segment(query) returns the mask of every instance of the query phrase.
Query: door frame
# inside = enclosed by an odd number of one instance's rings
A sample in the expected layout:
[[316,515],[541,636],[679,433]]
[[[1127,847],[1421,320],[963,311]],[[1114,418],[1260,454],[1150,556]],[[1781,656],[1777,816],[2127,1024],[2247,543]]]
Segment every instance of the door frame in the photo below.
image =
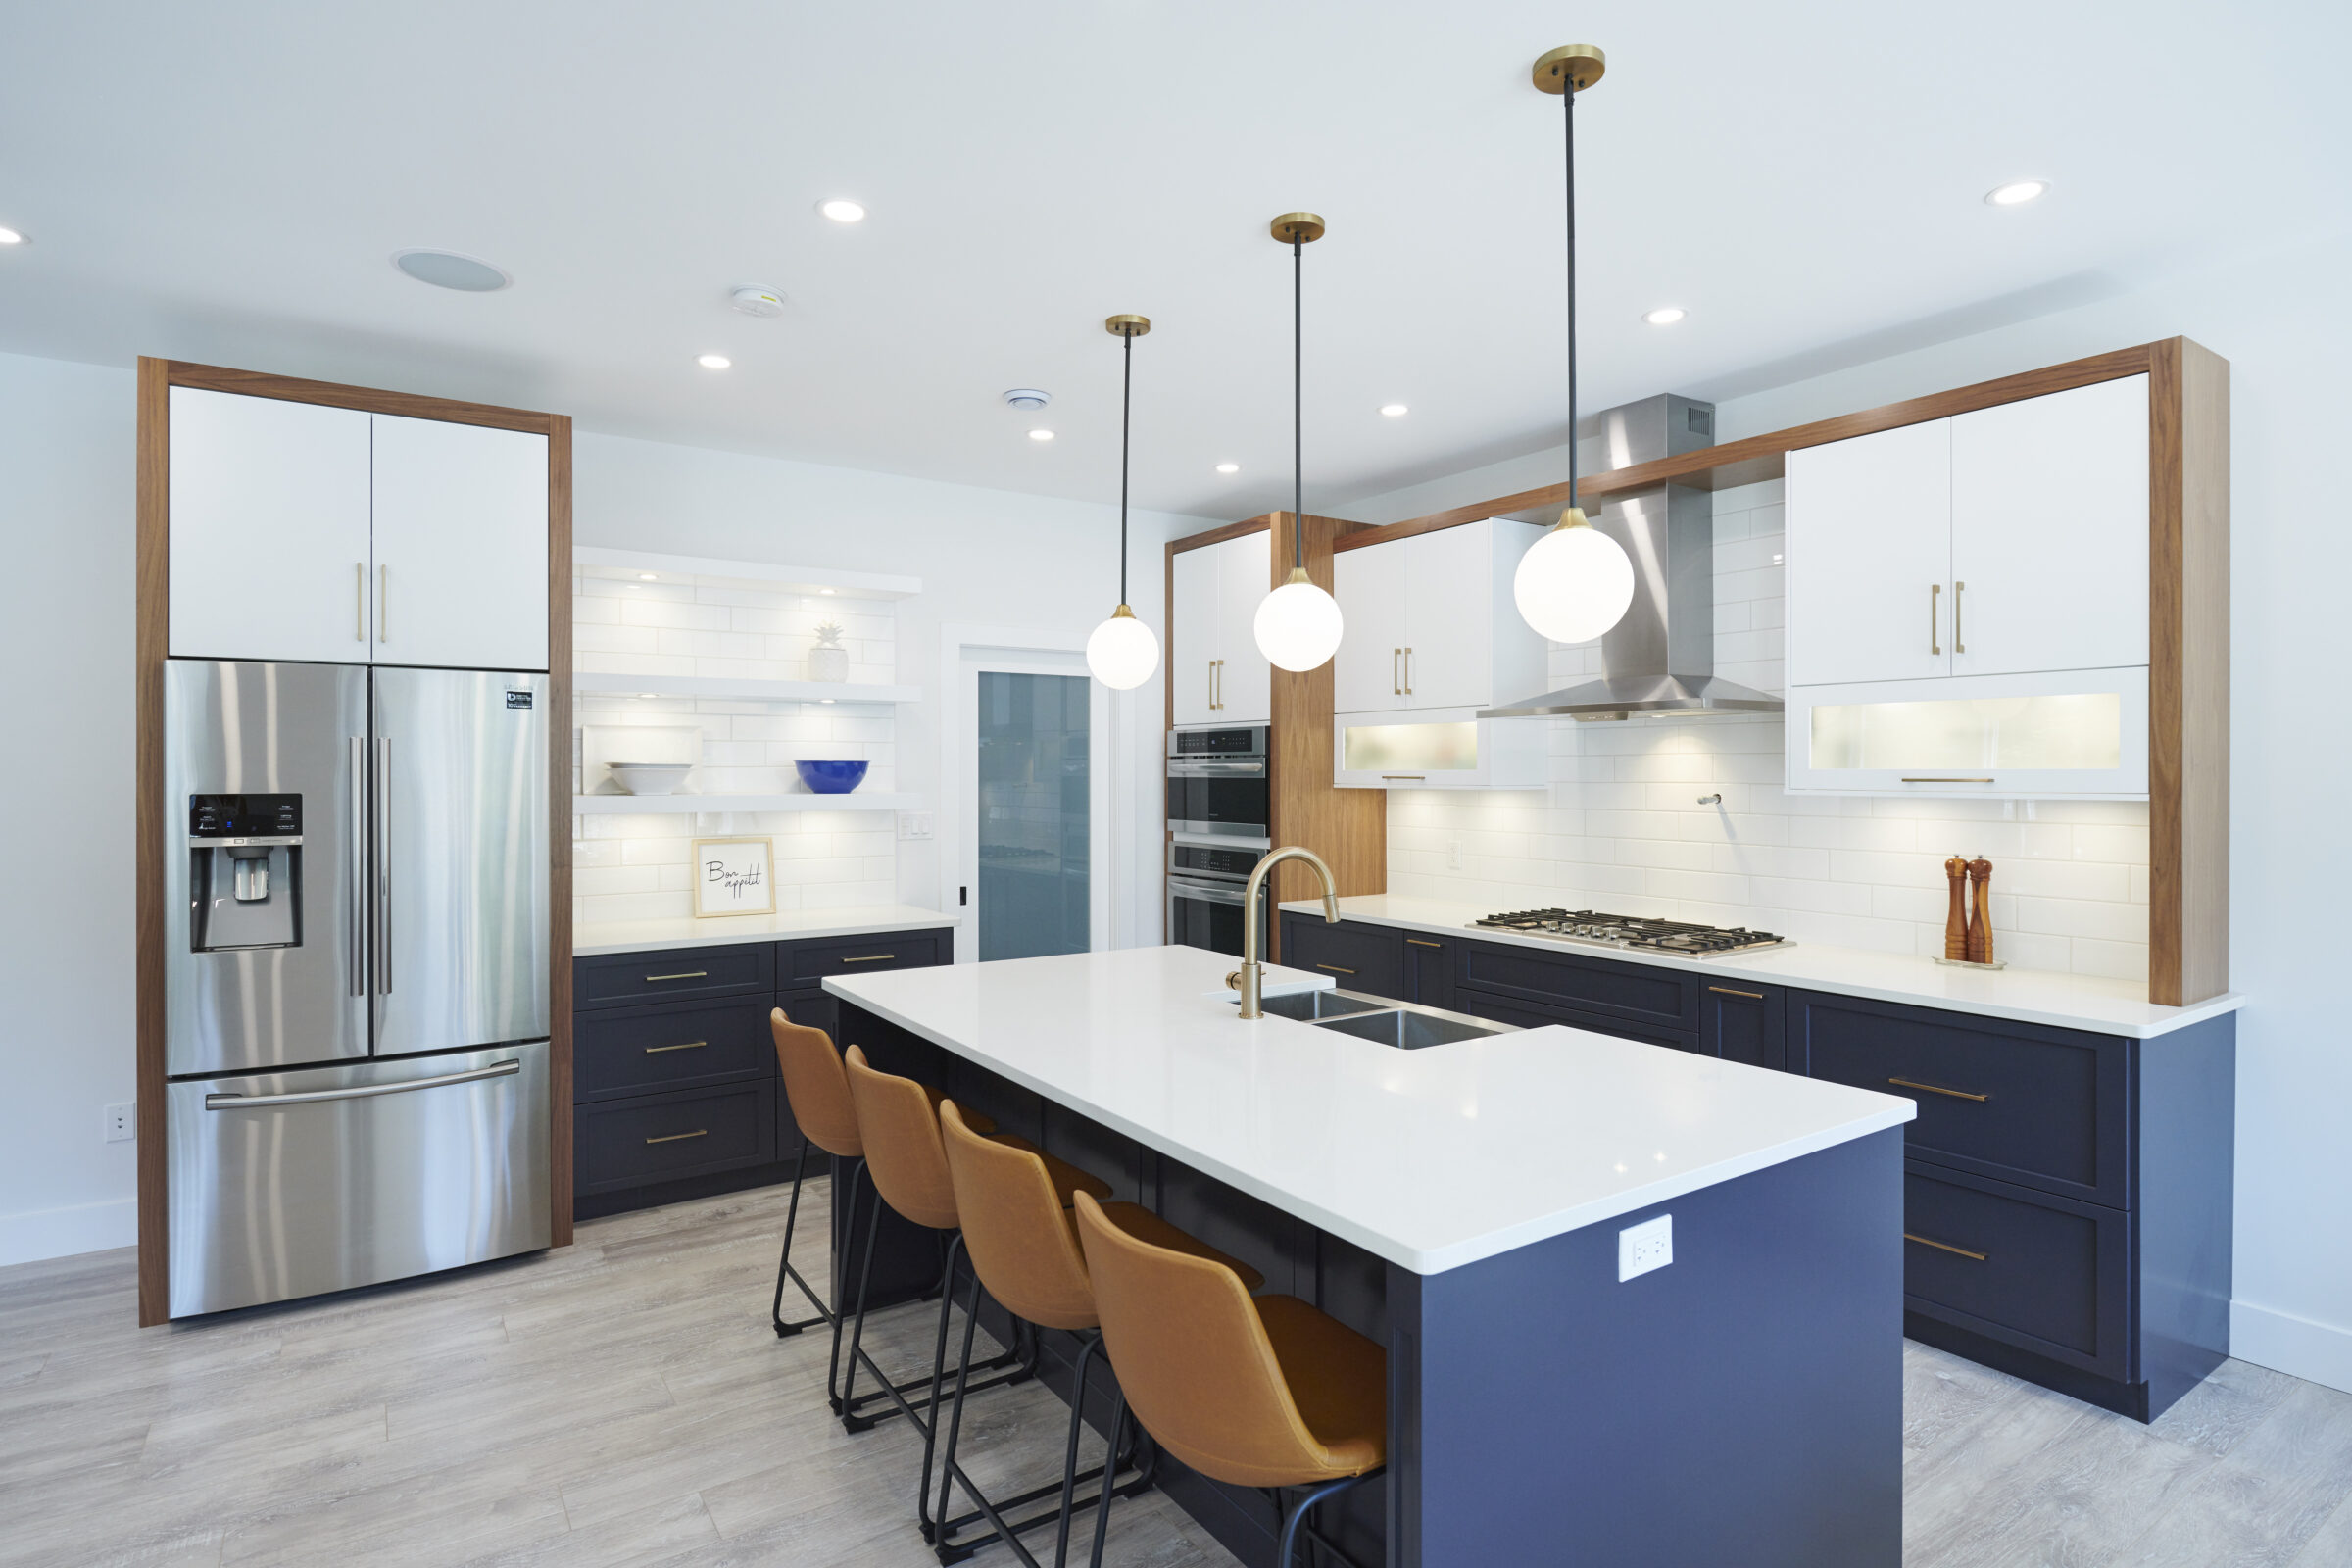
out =
[[978,962],[978,904],[958,904],[959,887],[977,893],[978,792],[976,788],[978,677],[982,672],[1075,676],[1089,681],[1089,951],[1107,951],[1112,945],[1112,843],[1113,772],[1117,758],[1110,691],[1093,679],[1086,662],[1084,633],[964,624],[942,628],[938,837],[939,907],[956,916],[956,963]]

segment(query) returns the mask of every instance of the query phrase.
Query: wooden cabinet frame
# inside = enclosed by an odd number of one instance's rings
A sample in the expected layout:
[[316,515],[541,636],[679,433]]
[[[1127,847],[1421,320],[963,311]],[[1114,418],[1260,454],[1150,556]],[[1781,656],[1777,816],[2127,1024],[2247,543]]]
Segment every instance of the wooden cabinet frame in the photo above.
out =
[[[569,733],[571,699],[571,417],[144,357],[137,369],[136,612],[136,898],[135,932],[137,1137],[138,1303],[141,1326],[163,1323],[169,1316],[168,1140],[165,1109],[165,957],[169,912],[164,906],[164,669],[169,647],[170,541],[170,391],[178,386],[540,434],[548,438],[549,485],[548,573],[550,735]],[[569,764],[550,757],[550,1045],[552,1246],[568,1246],[572,1240],[571,857]]]

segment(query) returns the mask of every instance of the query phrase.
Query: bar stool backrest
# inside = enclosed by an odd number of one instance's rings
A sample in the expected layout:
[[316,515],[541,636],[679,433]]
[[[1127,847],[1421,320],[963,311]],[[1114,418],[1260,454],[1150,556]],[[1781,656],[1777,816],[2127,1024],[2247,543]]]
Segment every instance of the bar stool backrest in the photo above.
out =
[[809,1142],[832,1155],[854,1159],[864,1154],[857,1116],[841,1055],[824,1030],[792,1023],[782,1008],[772,1008],[769,1021],[792,1118]]
[[1133,1412],[1155,1441],[1191,1467],[1232,1486],[1290,1487],[1361,1473],[1380,1461],[1378,1454],[1330,1447],[1317,1440],[1300,1415],[1255,1305],[1237,1275],[1224,1265],[1146,1244],[1112,1224],[1089,1195],[1079,1194],[1074,1204],[1106,1351]]
[[904,1077],[883,1073],[870,1066],[860,1047],[851,1046],[845,1059],[859,1134],[875,1189],[894,1211],[915,1224],[941,1230],[956,1230],[960,1220],[932,1098],[922,1085]]
[[1010,1313],[1044,1327],[1075,1332],[1097,1326],[1096,1307],[1079,1243],[1043,1161],[1034,1152],[986,1139],[969,1129],[954,1101],[940,1105],[939,1124],[967,1250],[986,1290]]

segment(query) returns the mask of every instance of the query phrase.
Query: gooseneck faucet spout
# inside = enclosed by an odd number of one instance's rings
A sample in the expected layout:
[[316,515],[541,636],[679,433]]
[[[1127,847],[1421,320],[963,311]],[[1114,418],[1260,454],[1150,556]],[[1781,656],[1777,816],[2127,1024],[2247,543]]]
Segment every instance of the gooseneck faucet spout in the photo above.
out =
[[1246,1020],[1260,1019],[1263,967],[1259,957],[1257,913],[1262,887],[1271,869],[1286,859],[1299,859],[1312,868],[1322,883],[1326,923],[1338,924],[1341,918],[1337,903],[1336,882],[1327,864],[1316,854],[1300,846],[1276,847],[1256,863],[1248,879],[1243,904],[1244,951],[1242,967],[1227,976],[1227,984],[1240,993],[1240,1017]]

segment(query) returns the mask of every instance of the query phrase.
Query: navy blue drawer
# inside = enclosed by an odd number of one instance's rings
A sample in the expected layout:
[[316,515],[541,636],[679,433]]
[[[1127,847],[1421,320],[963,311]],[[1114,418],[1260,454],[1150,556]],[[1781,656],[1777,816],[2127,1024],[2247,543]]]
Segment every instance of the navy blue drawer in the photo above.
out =
[[768,998],[747,1001],[605,1009],[577,1015],[574,1030],[575,1099],[581,1102],[622,1098],[774,1074],[775,1056],[768,1022]]
[[1786,1069],[1786,998],[1780,989],[1746,982],[1702,980],[1698,996],[1700,1015],[1699,1052],[1729,1060],[1778,1070]]
[[1650,1025],[1695,1036],[1698,1029],[1697,980],[1679,971],[1628,962],[1614,962],[1482,941],[1464,941],[1457,944],[1455,986]]
[[2100,1205],[2071,1200],[1914,1160],[1907,1162],[1905,1186],[1905,1308],[2118,1381],[2133,1381],[2129,1334],[2129,1215]]
[[1448,1005],[1452,1010],[1480,1018],[1531,1028],[1556,1024],[1678,1050],[1698,1051],[1698,1037],[1694,1034],[1564,1007],[1538,1004],[1465,987],[1457,987]]
[[1393,999],[1402,999],[1401,933],[1394,928],[1349,921],[1332,924],[1317,916],[1287,913],[1283,918],[1281,966],[1328,976],[1340,987]]
[[590,1195],[773,1162],[777,1157],[776,1080],[769,1078],[723,1086],[584,1104],[575,1108],[576,1192]]
[[729,995],[774,991],[774,943],[755,942],[723,946],[599,956],[575,960],[574,1009],[662,1001],[704,1000]]
[[936,929],[884,933],[863,938],[783,943],[776,986],[784,990],[817,988],[827,976],[940,965],[953,961],[952,929]]
[[1808,1075],[1914,1099],[1920,1114],[1905,1130],[1909,1154],[2000,1180],[2117,1207],[2130,1206],[2128,1128],[2130,1043],[2120,1038],[1813,993],[1793,993],[1789,1012],[1790,1067]]

